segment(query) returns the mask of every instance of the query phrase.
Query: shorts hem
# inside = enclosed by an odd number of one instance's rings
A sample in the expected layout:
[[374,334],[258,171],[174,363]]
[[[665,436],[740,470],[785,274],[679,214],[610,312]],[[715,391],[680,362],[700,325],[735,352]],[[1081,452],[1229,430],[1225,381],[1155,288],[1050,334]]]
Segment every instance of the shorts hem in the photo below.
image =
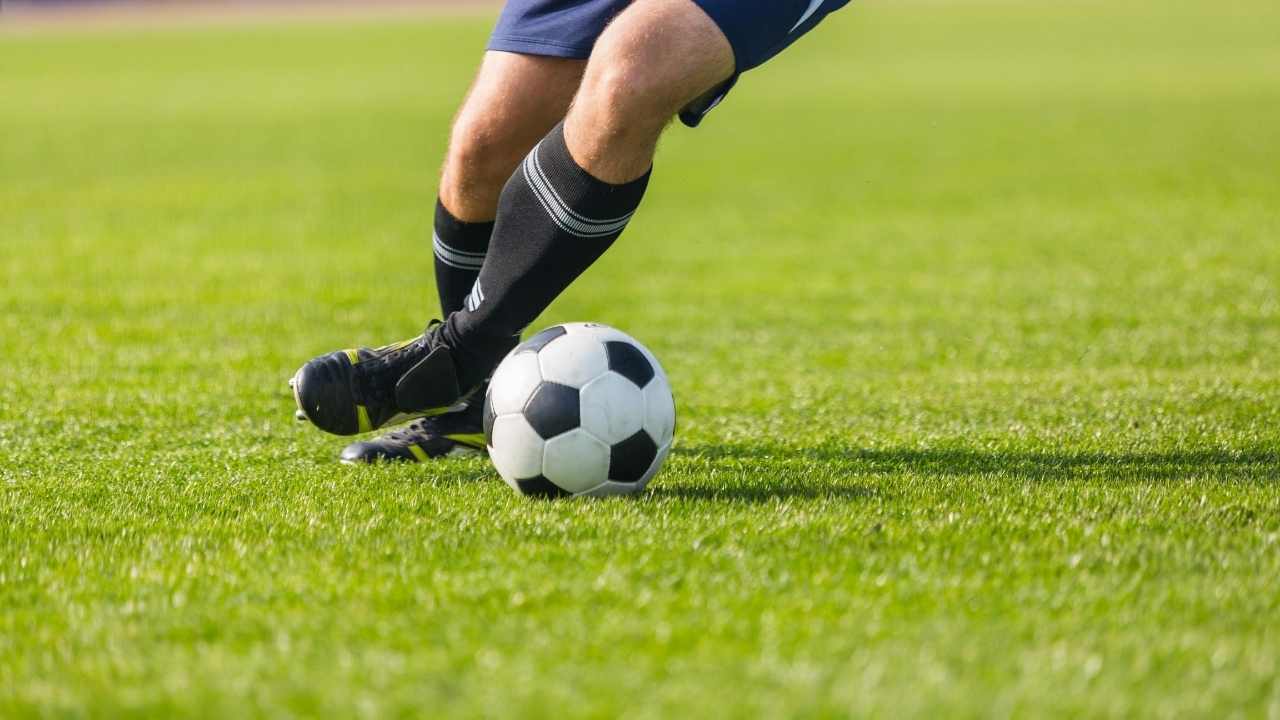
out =
[[486,50],[575,59],[587,59],[590,55],[592,47],[570,44],[537,38],[504,35],[490,37]]

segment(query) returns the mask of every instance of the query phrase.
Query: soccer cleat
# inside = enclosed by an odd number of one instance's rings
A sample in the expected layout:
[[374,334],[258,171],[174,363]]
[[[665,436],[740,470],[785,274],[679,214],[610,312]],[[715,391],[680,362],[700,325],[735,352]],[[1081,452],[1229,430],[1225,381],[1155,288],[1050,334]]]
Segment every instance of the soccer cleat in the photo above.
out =
[[424,416],[433,416],[460,409],[469,388],[460,388],[451,350],[441,339],[439,322],[432,322],[422,336],[382,347],[341,350],[314,358],[299,369],[290,382],[298,408],[304,418],[320,429],[337,435],[351,435],[370,431],[391,423]]
[[443,457],[480,454],[486,451],[484,434],[482,429],[483,393],[482,389],[472,396],[477,399],[463,409],[431,417],[421,418],[372,440],[352,443],[343,450],[340,457],[342,462],[350,464],[396,461],[422,462]]

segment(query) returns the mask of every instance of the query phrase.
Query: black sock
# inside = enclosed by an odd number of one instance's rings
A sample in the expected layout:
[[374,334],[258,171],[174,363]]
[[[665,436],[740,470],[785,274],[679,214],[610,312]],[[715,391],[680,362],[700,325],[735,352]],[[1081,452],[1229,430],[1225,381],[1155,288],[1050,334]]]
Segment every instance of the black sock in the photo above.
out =
[[464,222],[457,219],[437,200],[434,220],[433,247],[435,275],[442,317],[461,309],[468,294],[471,290],[482,266],[494,227],[494,222]]
[[508,181],[501,195],[490,253],[462,310],[448,317],[442,332],[457,356],[461,383],[467,387],[488,374],[510,346],[510,338],[531,323],[564,289],[603,254],[622,231],[643,197],[650,173],[620,186],[598,180],[576,164],[567,148],[561,122],[533,149]]

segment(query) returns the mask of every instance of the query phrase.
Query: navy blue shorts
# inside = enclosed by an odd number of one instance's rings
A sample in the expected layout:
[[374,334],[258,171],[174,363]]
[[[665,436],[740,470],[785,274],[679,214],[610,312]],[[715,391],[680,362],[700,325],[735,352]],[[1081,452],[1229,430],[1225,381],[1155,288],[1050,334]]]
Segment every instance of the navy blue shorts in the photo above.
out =
[[[739,74],[764,63],[814,27],[828,14],[846,5],[850,0],[692,0],[707,13],[723,32],[733,49],[736,67],[734,75],[719,88],[681,113],[681,120],[693,127],[722,99],[736,81]],[[507,0],[488,44],[490,50],[528,54],[583,59],[588,57],[595,42],[610,20],[629,5],[632,0]]]

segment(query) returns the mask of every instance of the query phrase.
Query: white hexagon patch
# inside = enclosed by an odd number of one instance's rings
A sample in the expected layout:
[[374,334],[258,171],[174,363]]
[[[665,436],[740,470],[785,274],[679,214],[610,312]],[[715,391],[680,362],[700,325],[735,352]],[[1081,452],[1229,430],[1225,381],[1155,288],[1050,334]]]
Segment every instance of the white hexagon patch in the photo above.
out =
[[626,439],[641,429],[645,421],[645,403],[643,393],[630,380],[614,372],[607,372],[588,383],[580,392],[580,425],[596,437],[611,445]]
[[644,388],[645,408],[644,428],[658,446],[669,444],[674,434],[675,414],[674,399],[665,377],[658,375]]
[[489,395],[494,414],[499,415],[520,412],[531,395],[541,381],[537,353],[523,352],[508,357],[501,363],[495,372],[491,381]]
[[492,440],[489,449],[490,458],[501,476],[513,487],[517,489],[514,481],[536,477],[542,473],[545,443],[522,416],[517,414],[499,416],[493,423]]
[[604,346],[595,338],[591,336],[568,334],[548,344],[537,353],[542,379],[576,388],[580,388],[608,370],[608,361]]
[[579,493],[591,490],[606,481],[608,477],[610,454],[609,447],[586,431],[580,428],[545,441],[542,474],[558,486],[572,493]]

